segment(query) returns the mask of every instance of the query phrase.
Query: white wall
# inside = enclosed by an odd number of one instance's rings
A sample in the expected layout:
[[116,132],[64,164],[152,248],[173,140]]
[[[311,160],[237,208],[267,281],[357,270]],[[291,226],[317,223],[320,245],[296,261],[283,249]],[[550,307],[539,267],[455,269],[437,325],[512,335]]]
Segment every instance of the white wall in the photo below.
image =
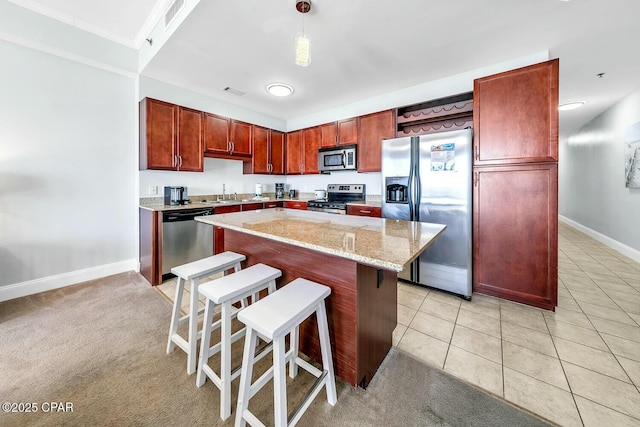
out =
[[[624,131],[630,125],[640,121],[640,89],[628,96],[594,119],[566,140],[560,141],[559,181],[559,213],[571,223],[624,253],[640,261],[640,229],[638,221],[640,214],[640,190],[626,188],[624,174]],[[567,114],[572,113],[568,111],[560,114]]]
[[120,271],[134,269],[137,264],[137,142],[135,79],[0,40],[0,94],[0,239],[0,300],[6,299]]

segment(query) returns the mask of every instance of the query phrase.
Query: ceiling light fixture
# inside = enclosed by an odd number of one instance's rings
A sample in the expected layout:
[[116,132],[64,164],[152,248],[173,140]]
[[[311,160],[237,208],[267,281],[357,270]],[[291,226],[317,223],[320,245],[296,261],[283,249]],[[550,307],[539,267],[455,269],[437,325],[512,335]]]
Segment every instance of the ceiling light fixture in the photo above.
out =
[[274,83],[267,85],[266,90],[271,94],[278,97],[285,97],[291,95],[294,91],[293,87],[284,83]]
[[585,105],[587,103],[584,101],[574,101],[576,102],[571,102],[560,105],[559,104],[558,110],[561,111],[567,111],[576,109],[581,107]]
[[302,33],[297,34],[295,40],[295,61],[296,65],[307,67],[311,63],[310,47],[310,39],[305,35],[304,28],[304,14],[308,13],[311,9],[311,0],[296,0],[296,10],[303,15],[303,22]]

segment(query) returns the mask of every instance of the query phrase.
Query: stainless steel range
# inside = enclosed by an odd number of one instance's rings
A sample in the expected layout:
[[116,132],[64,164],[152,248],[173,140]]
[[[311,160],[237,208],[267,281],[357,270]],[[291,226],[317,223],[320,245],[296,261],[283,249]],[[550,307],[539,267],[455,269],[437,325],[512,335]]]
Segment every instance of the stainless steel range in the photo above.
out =
[[365,184],[331,184],[327,186],[327,199],[313,200],[308,202],[307,205],[308,210],[337,214],[346,214],[346,203],[351,202],[364,202],[366,194],[365,189]]

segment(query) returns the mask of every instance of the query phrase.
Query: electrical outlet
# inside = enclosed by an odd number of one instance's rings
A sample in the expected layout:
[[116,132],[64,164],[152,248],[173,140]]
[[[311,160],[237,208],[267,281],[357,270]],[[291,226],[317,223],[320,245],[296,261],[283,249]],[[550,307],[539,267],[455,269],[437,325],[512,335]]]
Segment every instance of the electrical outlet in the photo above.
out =
[[150,185],[149,188],[149,195],[152,196],[157,196],[158,194],[158,186],[152,185]]

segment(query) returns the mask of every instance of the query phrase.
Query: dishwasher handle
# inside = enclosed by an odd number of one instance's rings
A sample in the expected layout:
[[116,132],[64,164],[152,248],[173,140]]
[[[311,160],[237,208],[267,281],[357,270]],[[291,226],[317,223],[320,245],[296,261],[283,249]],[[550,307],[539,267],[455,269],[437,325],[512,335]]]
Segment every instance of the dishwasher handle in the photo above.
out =
[[187,221],[195,219],[195,217],[199,216],[212,215],[213,213],[213,209],[206,209],[204,210],[193,211],[183,212],[178,211],[176,212],[163,212],[163,222],[168,222]]

